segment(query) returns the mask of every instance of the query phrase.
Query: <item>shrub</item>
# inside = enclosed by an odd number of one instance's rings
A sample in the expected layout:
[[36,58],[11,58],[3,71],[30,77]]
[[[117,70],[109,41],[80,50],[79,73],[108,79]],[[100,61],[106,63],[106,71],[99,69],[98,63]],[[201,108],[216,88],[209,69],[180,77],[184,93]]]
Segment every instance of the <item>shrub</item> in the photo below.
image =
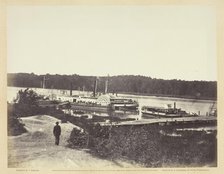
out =
[[[209,164],[213,164],[216,165],[217,153],[217,148],[216,132],[209,134],[203,132],[195,132],[187,131],[182,133],[182,136],[178,137],[169,136],[165,134],[160,134],[161,130],[164,132],[174,130],[174,126],[145,125],[147,126],[102,126],[98,125],[92,125],[92,129],[89,129],[88,146],[91,150],[91,152],[100,157],[114,160],[117,159],[127,159],[138,163],[144,166],[149,167],[155,167],[170,166],[175,167],[182,166],[201,166]],[[70,143],[77,143],[79,134],[72,133],[70,137]],[[86,142],[85,145],[86,148]]]
[[69,145],[69,147],[81,148],[85,148],[87,146],[88,140],[88,134],[84,132],[81,131],[81,130],[74,128],[73,127],[72,133],[71,131],[70,137],[68,141]]
[[7,116],[8,120],[8,135],[10,136],[14,136],[19,135],[23,133],[27,132],[27,131],[24,126],[25,126],[22,122],[21,124],[21,120],[12,113],[12,105],[8,104],[8,118]]

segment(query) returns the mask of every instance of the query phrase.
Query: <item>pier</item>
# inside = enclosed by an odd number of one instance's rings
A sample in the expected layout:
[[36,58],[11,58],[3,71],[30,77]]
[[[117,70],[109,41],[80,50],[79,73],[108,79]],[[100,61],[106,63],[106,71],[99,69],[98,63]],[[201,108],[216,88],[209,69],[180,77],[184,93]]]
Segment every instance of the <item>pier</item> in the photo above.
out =
[[149,125],[155,124],[162,125],[193,125],[197,126],[210,125],[217,125],[217,117],[211,116],[196,116],[194,117],[188,117],[170,118],[160,118],[142,119],[133,121],[129,121],[114,123],[103,123],[100,125],[104,126],[108,126],[112,124],[114,125],[121,126],[132,126]]

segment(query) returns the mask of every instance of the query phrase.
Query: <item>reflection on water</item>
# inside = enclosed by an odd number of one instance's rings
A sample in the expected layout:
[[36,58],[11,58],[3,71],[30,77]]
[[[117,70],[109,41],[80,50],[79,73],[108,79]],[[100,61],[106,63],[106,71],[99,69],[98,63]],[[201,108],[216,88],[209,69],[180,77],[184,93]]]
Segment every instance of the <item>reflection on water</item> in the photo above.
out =
[[[191,113],[200,113],[200,115],[205,115],[213,108],[211,107],[216,107],[217,102],[212,100],[202,100],[192,99],[178,98],[162,97],[150,96],[130,95],[118,94],[118,96],[127,98],[131,98],[139,102],[140,109],[143,106],[155,106],[160,107],[167,106],[167,104],[172,104],[172,106],[175,101],[176,103],[176,107]],[[91,113],[100,116],[107,114],[110,116],[118,117],[123,118],[131,118],[140,119],[140,115],[139,112],[117,111],[116,112],[104,113]],[[69,95],[69,90],[46,89],[38,88],[31,88],[34,90],[39,94],[44,95]],[[26,89],[24,88],[12,87],[8,87],[7,90],[7,98],[8,102],[12,102],[16,97],[17,93],[20,89]],[[91,93],[92,92],[82,92],[73,90],[73,95],[87,95]]]

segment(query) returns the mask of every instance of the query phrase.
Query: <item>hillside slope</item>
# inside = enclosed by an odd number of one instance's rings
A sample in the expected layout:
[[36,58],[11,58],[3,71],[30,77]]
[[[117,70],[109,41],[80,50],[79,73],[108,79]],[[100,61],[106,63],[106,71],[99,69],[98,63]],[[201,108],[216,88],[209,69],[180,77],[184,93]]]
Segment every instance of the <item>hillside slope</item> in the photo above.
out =
[[61,138],[59,147],[54,145],[54,138],[52,132],[54,126],[56,121],[59,120],[49,116],[44,115],[40,116],[34,116],[30,117],[22,118],[23,123],[25,123],[28,133],[18,136],[8,138],[8,168],[19,168],[23,167],[30,168],[51,168],[49,169],[58,168],[72,168],[78,169],[86,168],[103,169],[101,168],[108,169],[122,167],[137,167],[127,162],[121,161],[110,161],[102,159],[95,157],[88,153],[84,150],[71,149],[66,147],[69,136],[71,131],[75,126],[70,123],[65,123],[61,124],[62,132]]

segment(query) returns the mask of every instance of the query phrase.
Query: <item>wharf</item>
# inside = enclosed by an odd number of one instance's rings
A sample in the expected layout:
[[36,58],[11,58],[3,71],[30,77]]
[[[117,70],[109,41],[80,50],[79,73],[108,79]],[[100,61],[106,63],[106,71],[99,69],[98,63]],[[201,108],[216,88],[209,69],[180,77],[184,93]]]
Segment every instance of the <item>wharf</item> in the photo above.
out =
[[[125,121],[121,122],[113,123],[113,125],[122,126],[129,126],[146,125],[154,124],[163,125],[167,125],[176,124],[174,125],[189,124],[201,125],[208,124],[217,124],[217,117],[211,116],[197,116],[193,117],[188,117],[170,118],[158,118],[142,119],[131,121]],[[102,126],[106,126],[111,125],[110,123],[103,123]]]

